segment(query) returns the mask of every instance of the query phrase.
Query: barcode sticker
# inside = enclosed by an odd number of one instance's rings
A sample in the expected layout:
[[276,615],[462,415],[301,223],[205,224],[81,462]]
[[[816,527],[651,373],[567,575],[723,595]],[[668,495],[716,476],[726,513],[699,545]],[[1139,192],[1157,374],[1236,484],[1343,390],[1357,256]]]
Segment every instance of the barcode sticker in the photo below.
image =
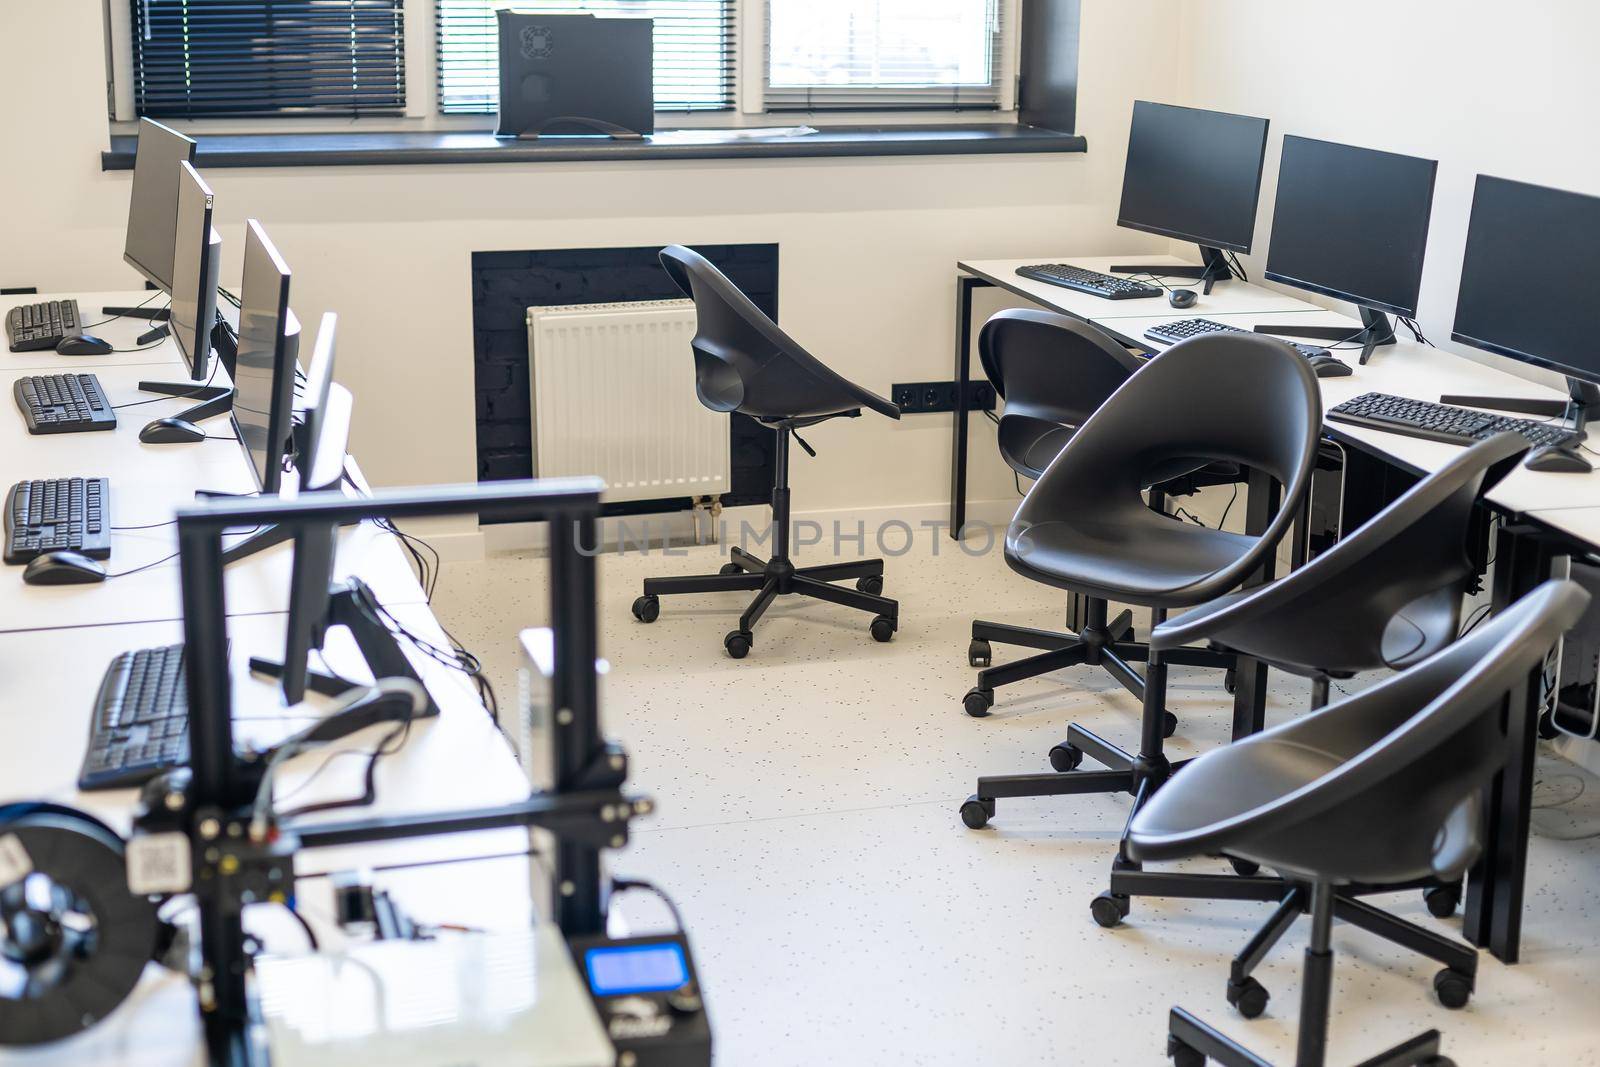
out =
[[147,895],[184,892],[191,887],[191,855],[188,837],[180,831],[136,836],[129,841],[126,854],[129,891],[136,895]]
[[33,871],[31,860],[19,838],[14,834],[0,835],[0,888],[9,886],[23,879]]

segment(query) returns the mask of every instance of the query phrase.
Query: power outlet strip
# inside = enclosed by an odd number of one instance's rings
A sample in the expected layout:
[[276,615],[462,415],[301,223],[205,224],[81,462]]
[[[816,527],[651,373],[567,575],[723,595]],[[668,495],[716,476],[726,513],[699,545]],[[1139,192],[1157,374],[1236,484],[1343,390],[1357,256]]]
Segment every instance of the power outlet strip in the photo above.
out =
[[[954,412],[957,384],[953,381],[894,384],[891,388],[891,399],[901,410],[902,414]],[[987,381],[968,382],[967,407],[973,411],[993,411],[998,399],[993,385]]]

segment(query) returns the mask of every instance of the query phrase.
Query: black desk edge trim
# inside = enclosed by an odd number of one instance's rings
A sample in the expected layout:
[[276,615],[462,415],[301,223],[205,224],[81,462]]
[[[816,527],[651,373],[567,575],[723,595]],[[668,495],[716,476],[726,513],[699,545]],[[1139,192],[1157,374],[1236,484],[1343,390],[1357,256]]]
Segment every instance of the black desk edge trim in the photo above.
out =
[[[612,142],[605,139],[520,141],[497,140],[487,133],[463,131],[200,135],[196,165],[201,168],[452,164],[794,158],[1062,153],[1086,152],[1083,136],[1039,127],[1014,125],[941,125],[935,126],[821,127],[812,135],[694,143]],[[110,150],[101,152],[102,171],[132,170],[137,139],[130,134],[111,137]]]

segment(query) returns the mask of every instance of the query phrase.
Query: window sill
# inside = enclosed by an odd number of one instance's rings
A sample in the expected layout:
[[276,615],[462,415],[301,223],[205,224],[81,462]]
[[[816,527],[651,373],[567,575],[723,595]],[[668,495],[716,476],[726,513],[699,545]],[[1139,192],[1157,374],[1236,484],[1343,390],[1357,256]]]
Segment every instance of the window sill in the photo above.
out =
[[[201,168],[568,162],[608,160],[676,160],[1054,153],[1086,151],[1086,140],[1082,136],[1021,124],[916,126],[819,127],[813,135],[728,139],[727,131],[703,129],[668,131],[640,142],[614,142],[588,138],[558,138],[539,142],[498,139],[486,132],[397,132],[201,135],[195,163]],[[102,170],[129,170],[133,168],[136,140],[133,136],[112,136],[110,150],[101,153]]]

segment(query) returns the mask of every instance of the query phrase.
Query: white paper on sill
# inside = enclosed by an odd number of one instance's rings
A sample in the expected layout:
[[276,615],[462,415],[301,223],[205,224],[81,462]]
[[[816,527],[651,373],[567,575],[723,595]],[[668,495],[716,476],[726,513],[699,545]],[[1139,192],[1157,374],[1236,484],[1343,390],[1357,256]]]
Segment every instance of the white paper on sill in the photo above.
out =
[[723,142],[784,137],[797,137],[818,133],[814,127],[803,126],[726,129],[683,129],[659,132],[652,135],[651,140],[655,143],[688,142],[692,143]]

